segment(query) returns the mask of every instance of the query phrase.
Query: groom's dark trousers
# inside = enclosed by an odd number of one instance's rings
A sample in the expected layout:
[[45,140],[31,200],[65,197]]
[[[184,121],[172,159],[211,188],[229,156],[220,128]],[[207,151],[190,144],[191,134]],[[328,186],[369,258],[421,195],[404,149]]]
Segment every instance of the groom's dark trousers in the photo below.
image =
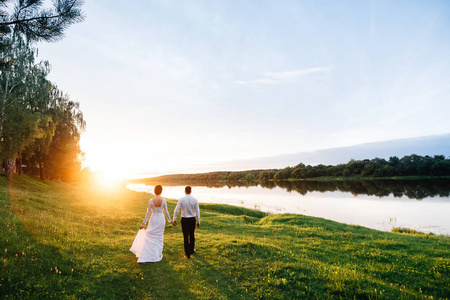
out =
[[181,218],[181,222],[183,235],[184,239],[184,247],[186,255],[189,258],[192,253],[194,252],[195,240],[194,234],[196,226],[196,218],[194,217],[190,217],[188,218]]

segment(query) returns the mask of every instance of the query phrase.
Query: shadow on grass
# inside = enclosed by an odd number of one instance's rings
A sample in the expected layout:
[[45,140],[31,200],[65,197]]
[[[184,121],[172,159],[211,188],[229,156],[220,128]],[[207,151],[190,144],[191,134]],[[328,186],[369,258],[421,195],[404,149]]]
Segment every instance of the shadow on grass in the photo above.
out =
[[218,298],[243,299],[254,299],[254,296],[251,295],[245,287],[241,286],[241,283],[237,277],[237,276],[231,273],[227,275],[225,272],[221,271],[215,266],[208,262],[201,254],[197,253],[193,260],[193,264],[197,266],[194,267],[202,269],[201,273],[203,278],[196,280],[208,282],[207,283],[208,286],[215,287],[216,291],[211,291],[209,292],[217,295],[211,295],[211,299]]
[[172,268],[167,259],[163,258],[160,262],[150,263],[139,263],[138,267],[143,275],[141,279],[144,283],[140,286],[146,290],[142,291],[147,299],[151,298],[154,299],[196,299],[184,282],[181,279],[178,272]]
[[[0,215],[1,225],[0,229],[1,237],[0,243],[1,253],[0,258],[3,264],[0,273],[1,277],[0,294],[4,297],[21,299],[26,298],[42,298],[55,297],[63,295],[74,295],[81,289],[79,279],[81,275],[76,267],[81,264],[77,260],[72,258],[69,260],[60,252],[58,248],[41,243],[31,234],[24,227],[13,209],[9,192],[9,186],[8,181],[2,179],[0,183]],[[75,273],[71,270],[76,269]]]

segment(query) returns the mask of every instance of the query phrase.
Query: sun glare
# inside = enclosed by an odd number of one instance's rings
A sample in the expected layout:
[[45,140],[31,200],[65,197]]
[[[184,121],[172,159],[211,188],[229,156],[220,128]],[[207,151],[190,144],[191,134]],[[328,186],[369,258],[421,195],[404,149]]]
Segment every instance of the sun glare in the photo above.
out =
[[114,139],[110,136],[106,136],[97,137],[92,135],[82,138],[82,149],[86,154],[83,166],[88,167],[95,176],[96,184],[105,187],[113,187],[118,181],[128,179],[141,178],[146,176],[150,177],[154,174],[159,174],[180,166],[183,162],[172,156],[172,154],[163,155],[160,153],[156,153],[150,149],[137,144],[136,141],[119,138]]
[[105,142],[97,143],[94,141],[85,140],[83,144],[83,149],[86,154],[84,165],[85,166],[90,168],[92,172],[96,173],[97,180],[104,185],[109,185],[113,184],[119,180],[124,179],[133,178],[135,172],[132,168],[137,165],[137,161],[140,156],[135,149],[130,149],[129,143],[123,143],[115,146],[112,142]]
[[100,189],[105,190],[112,190],[116,189],[120,187],[123,180],[123,178],[117,177],[115,173],[103,171],[96,171],[98,172],[94,172],[94,182],[96,186]]

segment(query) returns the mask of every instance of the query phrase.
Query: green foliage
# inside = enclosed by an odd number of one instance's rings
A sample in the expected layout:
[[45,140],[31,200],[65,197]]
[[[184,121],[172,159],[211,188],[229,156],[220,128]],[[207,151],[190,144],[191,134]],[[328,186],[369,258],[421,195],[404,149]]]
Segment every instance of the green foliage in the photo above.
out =
[[[57,162],[54,155],[50,155],[52,148],[51,144],[56,132],[56,137],[67,136],[67,132],[62,127],[64,118],[54,114],[52,91],[57,90],[46,78],[49,71],[49,62],[35,63],[34,58],[36,50],[31,47],[31,43],[37,41],[55,41],[61,38],[64,32],[69,26],[82,20],[81,7],[84,1],[76,0],[68,0],[54,1],[52,7],[45,6],[43,0],[0,0],[0,161],[5,170],[7,178],[11,175],[16,159],[20,170],[23,156],[31,163],[31,171],[35,171],[37,165],[43,178],[43,169],[45,164],[50,167],[51,163],[61,165],[61,159]],[[75,146],[74,151],[78,153],[74,156],[72,152],[64,154],[64,159],[70,161],[64,165],[65,171],[49,167],[52,177],[61,177],[61,173],[67,173],[70,164],[72,171],[79,167],[79,156],[82,152]],[[67,149],[79,140],[76,132],[70,141],[62,145]],[[78,121],[76,114],[73,119]],[[79,113],[79,109],[72,112]]]
[[224,182],[235,184],[240,181],[243,185],[253,182],[257,182],[261,183],[271,181],[299,180],[338,177],[346,177],[350,178],[355,177],[374,178],[420,176],[450,176],[450,158],[446,158],[442,155],[428,156],[423,157],[418,155],[412,154],[404,157],[400,159],[396,157],[390,157],[388,161],[381,158],[358,160],[351,160],[346,164],[339,164],[334,166],[320,164],[316,166],[307,165],[300,163],[294,167],[289,167],[279,170],[274,169],[264,170],[253,170],[230,172],[215,172],[195,174],[182,174],[162,176],[141,180],[143,182],[190,182],[197,183],[208,182],[208,184]]
[[[84,299],[292,299],[432,299],[447,299],[450,294],[450,239],[446,237],[418,234],[406,234],[383,232],[307,216],[286,214],[268,215],[256,211],[224,205],[201,204],[202,225],[196,232],[197,253],[187,260],[183,257],[183,241],[180,227],[166,226],[163,261],[157,263],[137,264],[134,256],[128,251],[144,215],[150,195],[121,190],[111,192],[92,189],[88,186],[42,181],[26,176],[13,176],[9,182],[0,177],[0,293],[4,299],[32,299],[55,298]],[[173,211],[176,202],[168,199],[169,211]]]
[[240,183],[244,186],[251,182],[258,179],[260,174],[261,170],[249,170],[251,171],[237,172],[232,172],[224,171],[204,173],[191,174],[187,174],[165,175],[152,178],[134,180],[134,182],[152,182],[156,181],[163,182],[166,184],[187,184],[192,183],[197,185],[202,184],[209,186],[222,186],[220,182],[233,182],[233,184],[238,184]]
[[273,170],[263,170],[265,171],[261,171],[259,175],[259,180],[264,181],[270,180],[274,179],[275,174],[276,176],[277,171]]
[[48,72],[47,64],[35,64],[34,59],[35,51],[29,47],[23,40],[17,38],[15,44],[6,55],[16,62],[0,73],[0,161],[9,161],[15,159],[20,152],[40,134],[39,125],[45,118],[40,111],[31,109],[34,102],[40,102],[41,89],[46,89],[46,85],[42,81],[46,81],[45,77]]
[[2,54],[15,62],[0,72],[0,161],[6,164],[6,175],[9,176],[12,170],[11,166],[16,158],[22,159],[28,166],[26,171],[31,174],[39,173],[41,177],[58,178],[65,180],[75,179],[73,174],[81,169],[80,159],[82,154],[79,146],[80,132],[86,126],[78,103],[71,101],[47,79],[50,67],[47,61],[35,64],[35,49],[32,48],[19,37],[16,37],[16,43],[7,51]]
[[285,169],[280,170],[274,174],[273,179],[278,180],[282,180],[289,179],[293,170],[294,169],[290,167],[286,167]]
[[13,45],[15,39],[13,35],[19,36],[23,39],[29,41],[56,41],[63,37],[65,30],[71,25],[79,22],[83,20],[81,9],[83,1],[75,0],[67,0],[53,1],[53,8],[44,8],[44,1],[40,0],[0,0],[0,69],[7,66],[14,64],[14,60],[1,55]]
[[82,114],[79,108],[79,103],[71,101],[59,91],[55,88],[52,94],[52,105],[49,109],[52,113],[52,123],[54,126],[53,134],[49,134],[40,139],[35,139],[33,146],[27,149],[28,151],[23,154],[28,158],[25,161],[29,164],[31,173],[38,168],[42,173],[45,169],[46,177],[54,179],[71,180],[75,180],[77,175],[81,169],[81,160],[82,152],[79,145],[80,135],[80,130],[85,129],[85,122]]

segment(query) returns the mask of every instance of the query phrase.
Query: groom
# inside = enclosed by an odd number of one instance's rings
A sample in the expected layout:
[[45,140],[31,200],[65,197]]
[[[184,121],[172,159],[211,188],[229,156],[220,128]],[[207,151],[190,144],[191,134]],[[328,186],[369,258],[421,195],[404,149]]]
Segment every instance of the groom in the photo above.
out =
[[187,258],[189,259],[191,255],[197,251],[194,249],[195,243],[195,238],[194,234],[195,228],[200,228],[200,213],[198,201],[197,199],[191,196],[191,190],[192,190],[190,186],[185,186],[185,192],[186,196],[180,198],[176,206],[174,211],[173,218],[174,225],[178,225],[176,221],[180,208],[182,212],[181,215],[181,223],[184,240],[184,248]]

